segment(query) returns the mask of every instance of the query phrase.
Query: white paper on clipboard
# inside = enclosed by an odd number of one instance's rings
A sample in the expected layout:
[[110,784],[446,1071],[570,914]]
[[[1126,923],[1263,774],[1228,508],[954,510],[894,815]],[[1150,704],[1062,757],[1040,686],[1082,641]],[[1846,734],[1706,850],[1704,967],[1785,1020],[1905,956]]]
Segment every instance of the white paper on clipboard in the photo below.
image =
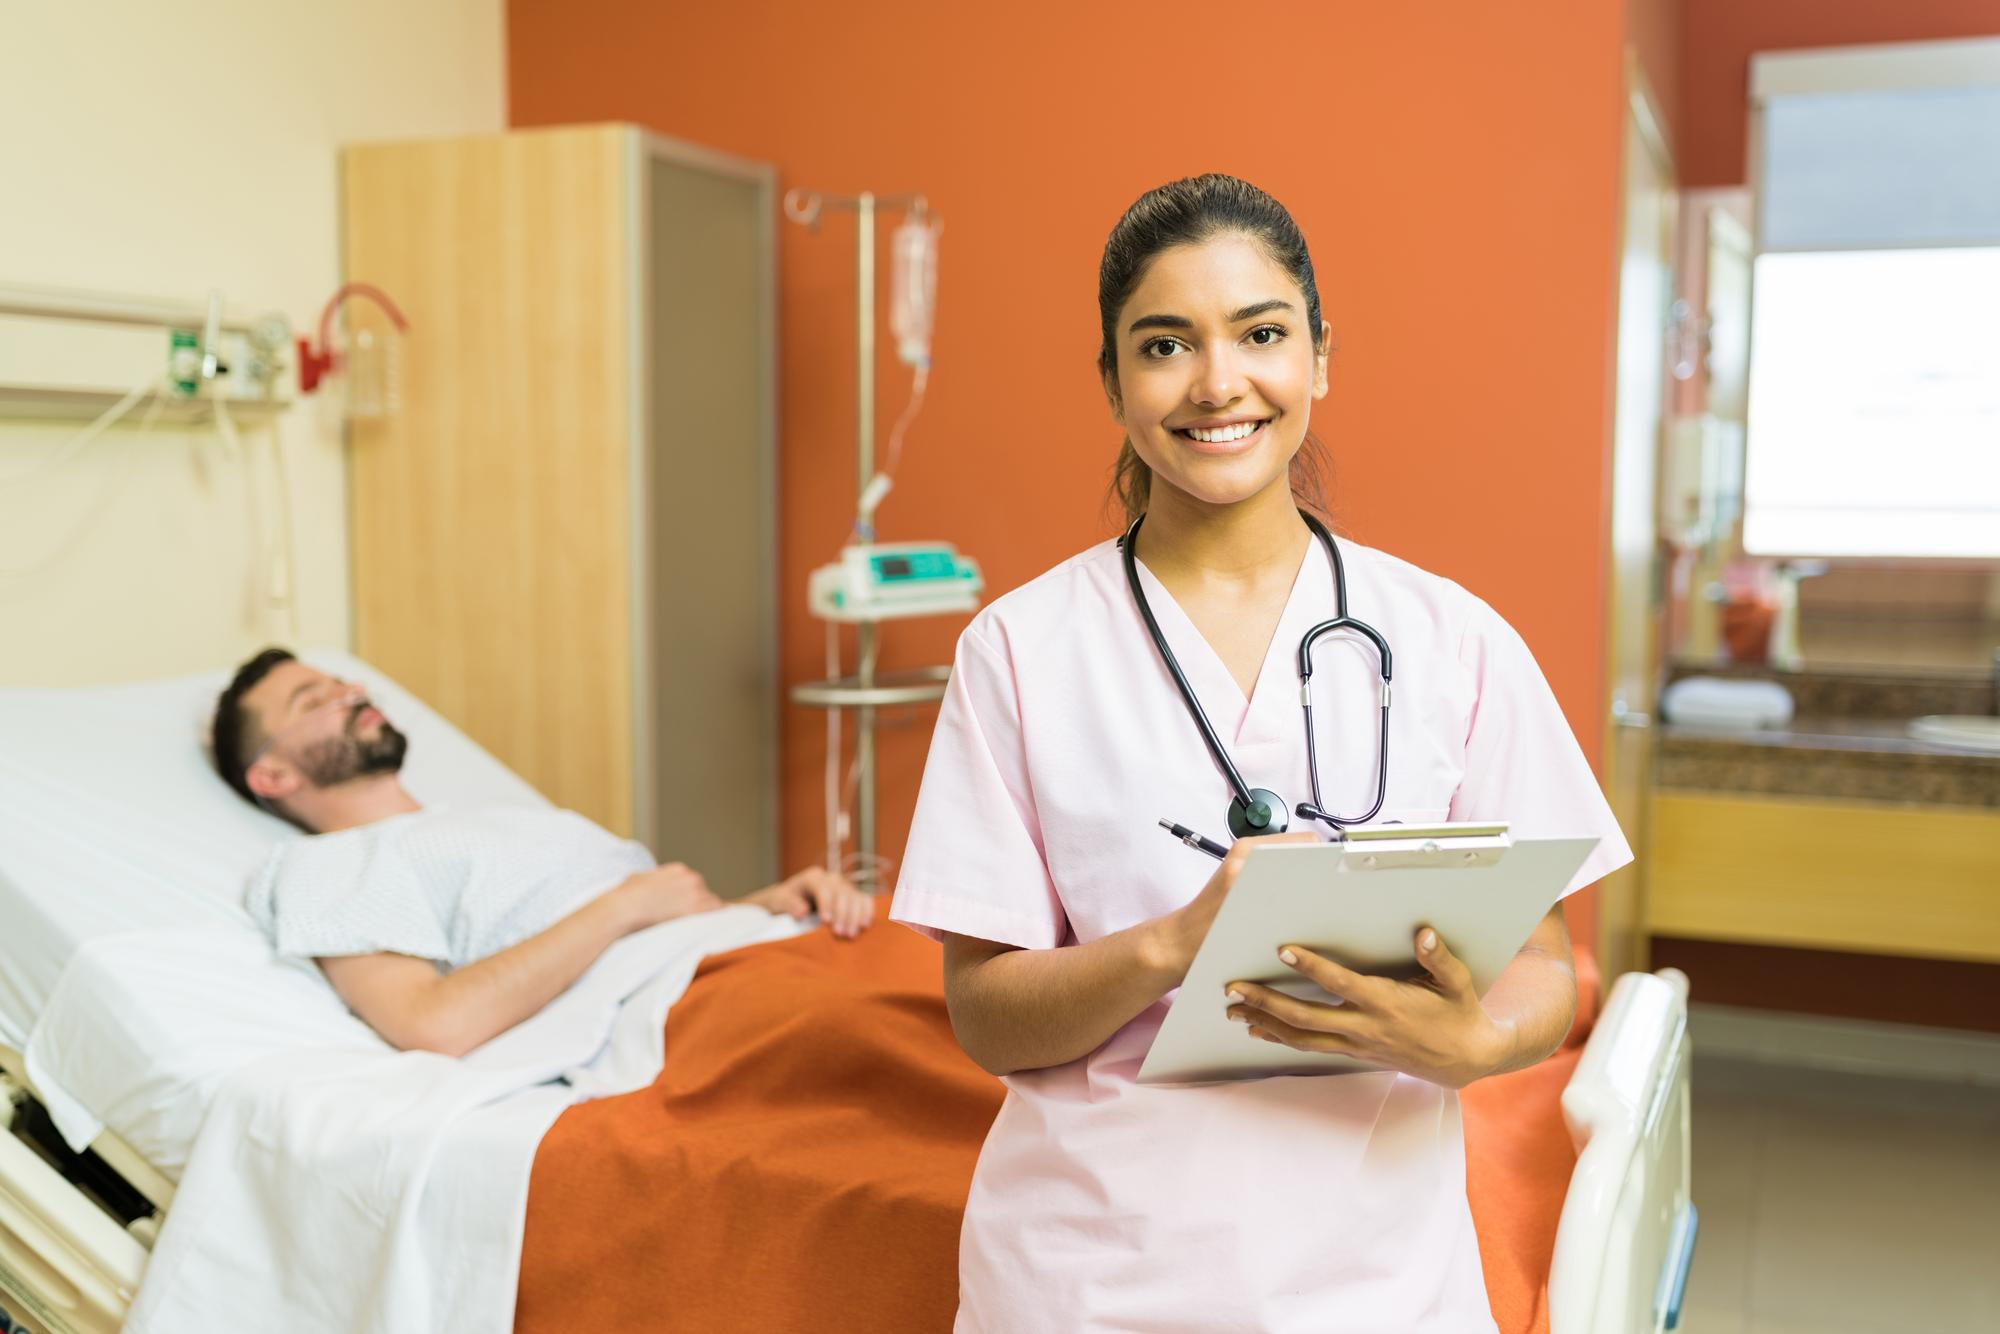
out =
[[1225,988],[1230,981],[1251,980],[1312,1000],[1329,1000],[1325,993],[1277,960],[1282,944],[1300,943],[1363,973],[1414,976],[1414,934],[1423,924],[1433,926],[1468,969],[1482,996],[1507,966],[1599,840],[1592,838],[1514,840],[1485,826],[1463,838],[1443,826],[1384,842],[1380,831],[1345,844],[1274,844],[1253,850],[1211,927],[1137,1075],[1140,1083],[1203,1083],[1285,1074],[1336,1074],[1373,1068],[1345,1056],[1297,1051],[1248,1036],[1245,1025],[1228,1018]]

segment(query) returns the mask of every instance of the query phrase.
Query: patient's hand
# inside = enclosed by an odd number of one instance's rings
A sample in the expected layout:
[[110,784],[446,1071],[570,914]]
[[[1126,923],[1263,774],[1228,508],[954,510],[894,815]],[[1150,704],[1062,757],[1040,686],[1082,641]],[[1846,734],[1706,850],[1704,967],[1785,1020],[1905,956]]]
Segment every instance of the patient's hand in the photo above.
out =
[[815,911],[836,937],[849,939],[857,936],[873,922],[874,900],[843,877],[816,866],[800,872],[779,883],[745,895],[742,901],[763,907],[773,914],[802,918]]
[[701,875],[682,863],[670,863],[629,877],[609,893],[623,898],[631,908],[639,929],[680,917],[712,910],[723,907],[723,901],[711,891]]

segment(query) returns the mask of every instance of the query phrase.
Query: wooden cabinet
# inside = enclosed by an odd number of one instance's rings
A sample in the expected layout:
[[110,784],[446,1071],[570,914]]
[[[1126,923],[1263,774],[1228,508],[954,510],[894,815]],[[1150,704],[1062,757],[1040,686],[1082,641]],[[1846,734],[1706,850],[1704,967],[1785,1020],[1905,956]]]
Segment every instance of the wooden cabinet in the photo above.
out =
[[1653,798],[1648,841],[1648,924],[1656,936],[2000,963],[2000,811],[1753,795],[1662,791]]
[[[408,315],[398,414],[352,430],[350,471],[355,651],[396,677],[557,802],[703,871],[720,894],[766,884],[777,872],[774,442],[774,172],[769,168],[661,139],[629,126],[592,126],[351,147],[341,155],[345,275],[389,291]],[[351,306],[359,322],[381,323],[367,307]]]

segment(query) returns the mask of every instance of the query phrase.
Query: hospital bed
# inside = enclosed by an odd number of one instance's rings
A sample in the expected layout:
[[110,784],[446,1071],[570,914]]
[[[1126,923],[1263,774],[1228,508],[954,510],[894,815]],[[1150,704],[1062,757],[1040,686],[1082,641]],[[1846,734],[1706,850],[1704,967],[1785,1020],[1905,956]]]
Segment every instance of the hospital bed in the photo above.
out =
[[[118,1127],[94,1130],[86,1159],[48,1133],[23,1136],[24,1121],[46,1133],[51,1119],[91,1128],[67,1090],[35,1087],[29,1042],[68,969],[111,940],[145,932],[212,932],[220,940],[254,941],[257,932],[240,905],[242,886],[276,842],[298,836],[290,826],[239,801],[207,766],[205,739],[211,707],[228,673],[95,689],[0,689],[0,1115],[11,1133],[0,1133],[0,1308],[29,1328],[93,1333],[118,1329],[214,1088],[257,1047],[250,1014],[236,1033],[176,1034],[149,1021],[145,994],[106,993],[104,1031],[90,1035],[92,1061],[147,1068],[140,1095],[110,1112]],[[342,653],[310,654],[316,665],[366,683],[413,742],[405,780],[419,796],[466,803],[547,805],[544,798],[427,707],[366,665]],[[77,1181],[96,1169],[131,1187],[110,1209]]]
[[[106,995],[87,1044],[91,1060],[145,1068],[141,1094],[109,1109],[37,1079],[34,1038],[67,970],[82,969],[96,950],[139,931],[193,932],[237,942],[254,932],[238,901],[243,883],[275,842],[297,835],[241,802],[207,770],[202,743],[208,709],[225,678],[212,674],[164,682],[86,690],[0,690],[0,1109],[19,1133],[0,1132],[0,1308],[26,1328],[56,1334],[115,1331],[134,1295],[211,1092],[258,1042],[251,1015],[238,1032],[200,1035],[166,1032],[150,1021],[144,993]],[[1677,974],[1619,978],[1566,1087],[1561,1107],[1579,1157],[1563,1206],[1549,1280],[1548,1311],[1553,1334],[1667,1329],[1692,1250],[1693,1212],[1689,1202],[1686,991]],[[309,655],[320,666],[365,683],[412,740],[406,783],[425,801],[544,804],[544,799],[429,709],[360,662],[341,654]]]

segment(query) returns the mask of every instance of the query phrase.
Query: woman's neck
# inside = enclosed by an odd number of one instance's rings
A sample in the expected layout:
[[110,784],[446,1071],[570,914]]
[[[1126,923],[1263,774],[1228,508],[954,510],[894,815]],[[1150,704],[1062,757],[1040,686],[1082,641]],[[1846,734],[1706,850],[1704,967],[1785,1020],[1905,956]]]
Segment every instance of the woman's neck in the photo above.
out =
[[1157,481],[1151,492],[1137,552],[1157,578],[1170,587],[1178,583],[1249,585],[1273,576],[1290,582],[1312,537],[1292,498],[1287,478],[1282,478],[1256,495],[1231,505],[1211,505]]

